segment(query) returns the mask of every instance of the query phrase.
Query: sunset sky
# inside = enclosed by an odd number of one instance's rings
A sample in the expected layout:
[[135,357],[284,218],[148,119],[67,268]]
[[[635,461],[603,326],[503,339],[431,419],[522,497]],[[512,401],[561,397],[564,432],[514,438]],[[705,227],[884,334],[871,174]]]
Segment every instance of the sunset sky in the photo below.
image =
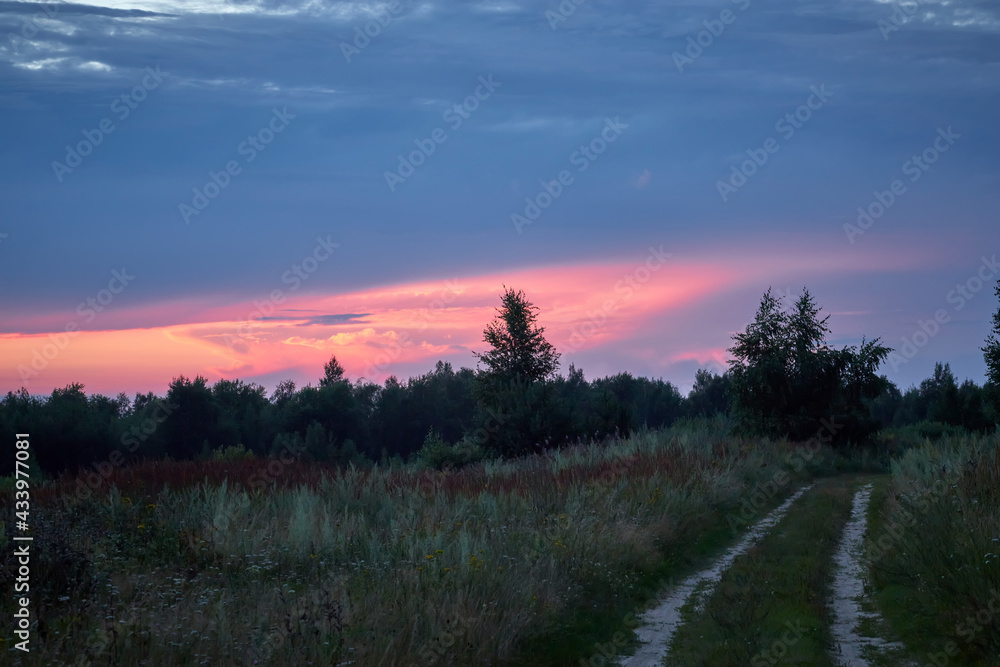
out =
[[995,311],[1000,249],[1000,6],[990,0],[813,3],[747,0],[692,3],[586,0],[530,2],[242,2],[235,0],[91,0],[81,3],[0,1],[0,195],[0,388],[41,394],[74,381],[100,393],[164,392],[172,377],[238,378],[272,387],[284,378],[316,383],[329,356],[337,355],[352,380],[426,373],[440,359],[471,368],[504,286],[522,289],[539,310],[549,341],[590,379],[622,371],[669,380],[687,392],[698,367],[723,371],[732,335],[749,323],[767,287],[793,298],[806,285],[830,317],[831,342],[840,347],[876,336],[902,352],[881,370],[903,389],[930,375],[935,361],[949,361],[958,378],[985,379],[981,348]]

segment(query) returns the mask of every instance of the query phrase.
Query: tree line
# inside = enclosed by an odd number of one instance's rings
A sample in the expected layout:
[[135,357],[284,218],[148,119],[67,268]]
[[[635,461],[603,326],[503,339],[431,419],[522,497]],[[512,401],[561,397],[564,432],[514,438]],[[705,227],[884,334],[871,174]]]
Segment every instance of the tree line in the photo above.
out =
[[[437,467],[458,465],[492,456],[513,456],[671,425],[682,419],[711,419],[723,414],[739,432],[804,441],[823,432],[834,445],[865,445],[882,427],[918,424],[929,434],[949,429],[992,430],[1000,420],[1000,308],[983,350],[988,380],[982,387],[967,379],[960,385],[947,364],[936,364],[933,376],[903,392],[877,370],[892,350],[876,339],[836,350],[826,342],[828,321],[807,289],[789,306],[769,290],[763,296],[754,321],[734,336],[729,369],[721,374],[698,369],[692,390],[684,397],[672,383],[623,373],[591,380],[571,364],[565,375],[558,374],[559,356],[538,324],[538,310],[521,291],[505,287],[495,319],[483,330],[487,350],[477,354],[477,369],[461,368],[439,361],[429,373],[403,381],[393,376],[381,384],[349,380],[334,356],[315,385],[297,386],[291,379],[280,383],[270,397],[260,384],[222,379],[211,385],[202,377],[175,377],[163,398],[153,394],[86,395],[83,384],[73,383],[44,397],[33,396],[24,388],[0,398],[0,430],[9,433],[31,431],[36,462],[47,473],[73,471],[107,461],[120,465],[147,459],[189,459],[217,456],[276,456],[288,450],[307,460],[359,465],[386,459],[420,460]],[[12,462],[5,460],[0,473],[11,474]]]

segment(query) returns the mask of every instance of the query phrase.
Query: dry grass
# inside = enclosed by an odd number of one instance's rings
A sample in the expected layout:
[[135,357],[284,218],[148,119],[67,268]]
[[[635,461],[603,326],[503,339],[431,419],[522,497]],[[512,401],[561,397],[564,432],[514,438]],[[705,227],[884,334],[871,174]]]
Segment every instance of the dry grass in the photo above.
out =
[[[631,596],[637,581],[702,517],[736,505],[754,486],[770,480],[790,452],[789,445],[754,442],[690,432],[667,432],[443,473],[415,469],[325,470],[290,463],[265,491],[249,482],[267,462],[160,463],[115,472],[114,487],[81,499],[74,479],[63,478],[32,498],[36,560],[32,560],[34,651],[22,664],[151,664],[155,665],[330,664],[395,665],[430,664],[502,664],[512,660],[527,639],[545,632],[585,603],[585,591],[600,589]],[[3,579],[15,570],[8,542],[4,547]],[[3,512],[10,526],[12,507]]]
[[913,449],[894,463],[883,506],[871,525],[868,544],[872,564],[872,582],[886,616],[922,661],[931,660],[939,664],[993,664],[1000,653],[1000,433],[983,437],[968,436],[948,438]]

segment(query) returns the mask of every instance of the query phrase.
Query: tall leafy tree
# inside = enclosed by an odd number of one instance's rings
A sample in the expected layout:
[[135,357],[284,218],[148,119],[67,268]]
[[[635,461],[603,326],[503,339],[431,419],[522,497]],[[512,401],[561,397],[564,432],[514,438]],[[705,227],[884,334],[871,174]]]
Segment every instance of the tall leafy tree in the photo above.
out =
[[523,291],[505,287],[497,315],[484,331],[484,341],[490,345],[490,350],[475,355],[485,367],[477,377],[476,394],[479,404],[476,418],[477,432],[487,434],[486,441],[481,443],[504,454],[515,455],[547,446],[556,436],[553,422],[548,416],[555,411],[557,402],[554,384],[550,381],[556,374],[559,355],[544,336],[544,328],[537,324],[538,309],[527,298]]
[[730,368],[735,412],[745,428],[753,432],[803,439],[818,435],[845,440],[861,440],[878,427],[865,403],[885,390],[885,380],[876,372],[891,350],[875,340],[862,342],[859,348],[851,347],[835,350],[826,343],[828,316],[820,317],[820,308],[806,288],[788,313],[781,298],[768,289],[763,296],[754,320],[744,331],[735,335]]
[[728,408],[728,395],[731,378],[728,372],[722,375],[718,375],[707,369],[697,369],[694,384],[685,404],[686,414],[690,417],[711,417],[717,414],[726,412]]
[[212,443],[217,447],[240,444],[257,454],[265,454],[274,434],[269,432],[266,416],[270,405],[266,398],[266,390],[261,385],[235,380],[220,379],[211,389],[219,410],[219,419],[216,431],[218,442]]
[[[986,364],[986,372],[988,381],[995,387],[1000,387],[1000,306],[997,311],[993,316],[993,327],[985,342],[987,343],[981,350],[983,351]],[[997,297],[1000,298],[1000,280],[995,287]]]
[[296,384],[294,380],[290,379],[286,379],[278,383],[278,384],[270,399],[271,403],[277,407],[280,408],[295,395],[296,389]]
[[205,378],[200,375],[191,380],[181,375],[174,379],[169,386],[167,396],[167,403],[173,406],[171,416],[160,426],[163,430],[169,455],[182,459],[188,459],[204,452],[206,443],[209,448],[220,443],[218,436],[219,406]]
[[550,379],[557,371],[559,355],[544,336],[544,328],[537,325],[538,308],[531,303],[521,290],[514,290],[505,286],[501,299],[502,303],[495,318],[484,331],[484,341],[492,347],[484,353],[476,353],[477,358],[486,366],[487,373],[500,380],[520,380],[529,382]]
[[958,393],[958,384],[949,364],[937,362],[932,377],[923,380],[919,387],[919,396],[927,407],[926,418],[932,421],[936,421],[958,426],[962,421],[961,408]]
[[334,384],[345,381],[345,371],[343,367],[336,358],[335,356],[331,356],[330,360],[324,365],[324,377],[320,379],[320,387],[326,387],[333,386]]
[[728,350],[733,357],[730,363],[735,408],[739,418],[749,430],[770,433],[781,431],[781,415],[786,413],[790,395],[788,379],[790,374],[789,316],[784,310],[781,296],[775,296],[770,287],[764,294],[753,321],[742,331],[733,337],[735,344]]

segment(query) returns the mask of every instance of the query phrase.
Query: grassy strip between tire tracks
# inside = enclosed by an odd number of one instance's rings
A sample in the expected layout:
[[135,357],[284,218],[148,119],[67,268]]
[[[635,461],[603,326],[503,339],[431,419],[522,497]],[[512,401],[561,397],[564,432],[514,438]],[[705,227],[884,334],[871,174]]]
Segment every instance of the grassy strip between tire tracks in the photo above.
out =
[[685,623],[678,629],[666,665],[759,666],[782,664],[831,665],[828,599],[829,584],[832,578],[832,558],[851,512],[853,496],[860,480],[857,476],[841,476],[821,481],[794,504],[779,524],[745,555],[738,557],[706,600],[692,601],[683,610]]
[[[625,652],[637,642],[632,632],[642,611],[656,604],[663,591],[664,583],[675,584],[712,562],[740,540],[753,524],[781,504],[796,488],[792,486],[770,499],[749,522],[734,518],[740,510],[736,507],[712,511],[688,521],[682,532],[684,538],[668,553],[658,567],[638,574],[633,596],[621,596],[619,591],[593,587],[584,594],[587,604],[581,603],[572,614],[562,619],[547,632],[534,637],[523,645],[523,654],[515,663],[528,666],[589,665],[611,665],[612,656]],[[625,641],[615,641],[622,636],[626,637]]]

